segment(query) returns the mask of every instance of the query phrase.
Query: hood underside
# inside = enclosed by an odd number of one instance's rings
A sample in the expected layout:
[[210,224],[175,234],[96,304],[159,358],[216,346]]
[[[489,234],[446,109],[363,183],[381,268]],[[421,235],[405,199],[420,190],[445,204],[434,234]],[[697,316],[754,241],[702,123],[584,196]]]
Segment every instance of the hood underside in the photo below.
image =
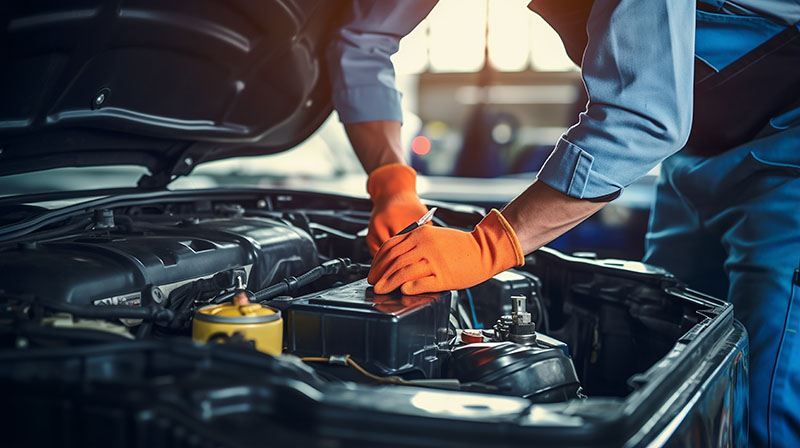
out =
[[139,182],[142,187],[163,186],[176,176],[189,173],[198,163],[217,159],[275,153],[295,146],[315,131],[332,110],[324,60],[326,33],[340,3],[321,0],[274,0],[266,1],[232,0],[168,2],[149,0],[75,0],[34,2],[12,1],[0,7],[2,24],[0,94],[0,176],[61,167],[133,164],[147,167],[152,174]]

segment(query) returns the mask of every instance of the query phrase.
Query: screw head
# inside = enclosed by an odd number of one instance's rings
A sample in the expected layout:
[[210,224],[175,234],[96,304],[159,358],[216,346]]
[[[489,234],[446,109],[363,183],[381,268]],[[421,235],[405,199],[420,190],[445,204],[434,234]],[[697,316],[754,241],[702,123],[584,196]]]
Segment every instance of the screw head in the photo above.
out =
[[191,166],[193,163],[193,159],[191,157],[187,157],[184,159],[184,163],[188,166]]
[[159,304],[163,302],[165,297],[162,291],[159,287],[154,286],[151,291],[151,295],[153,299],[154,302]]
[[110,96],[110,89],[106,88],[103,88],[95,94],[91,102],[91,109],[97,109],[104,105],[108,100]]

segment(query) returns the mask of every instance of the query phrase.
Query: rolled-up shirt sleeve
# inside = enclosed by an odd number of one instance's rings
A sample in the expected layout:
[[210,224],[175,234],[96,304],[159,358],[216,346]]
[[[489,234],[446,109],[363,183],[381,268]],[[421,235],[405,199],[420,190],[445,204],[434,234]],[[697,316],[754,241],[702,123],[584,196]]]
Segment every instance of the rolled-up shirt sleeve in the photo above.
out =
[[587,28],[588,42],[582,61],[582,75],[589,98],[586,110],[580,114],[578,122],[563,135],[538,174],[538,180],[573,197],[590,199],[612,197],[686,144],[691,127],[693,84],[695,2],[691,0],[597,0],[591,12]]
[[422,21],[436,4],[436,0],[353,0],[348,3],[342,26],[337,29],[327,50],[327,57],[334,105],[343,123],[383,120],[402,121],[401,104],[401,95],[395,86],[395,73],[390,57],[398,50],[400,40]]

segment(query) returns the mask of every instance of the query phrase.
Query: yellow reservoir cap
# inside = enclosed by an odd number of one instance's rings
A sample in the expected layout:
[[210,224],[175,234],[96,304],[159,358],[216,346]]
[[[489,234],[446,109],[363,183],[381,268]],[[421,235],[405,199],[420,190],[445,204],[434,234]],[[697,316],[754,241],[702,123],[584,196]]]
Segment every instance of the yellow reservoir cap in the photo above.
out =
[[274,355],[279,355],[282,351],[283,324],[280,311],[255,303],[250,303],[243,305],[237,305],[230,303],[209,305],[199,309],[195,314],[192,327],[192,336],[194,340],[202,343],[211,342],[223,342],[229,339],[236,337],[252,343],[257,350]]
[[241,317],[264,316],[272,316],[277,315],[277,319],[281,317],[279,312],[257,303],[251,303],[239,306],[229,303],[224,303],[222,304],[212,305],[204,307],[198,310],[199,313],[206,315],[226,317]]

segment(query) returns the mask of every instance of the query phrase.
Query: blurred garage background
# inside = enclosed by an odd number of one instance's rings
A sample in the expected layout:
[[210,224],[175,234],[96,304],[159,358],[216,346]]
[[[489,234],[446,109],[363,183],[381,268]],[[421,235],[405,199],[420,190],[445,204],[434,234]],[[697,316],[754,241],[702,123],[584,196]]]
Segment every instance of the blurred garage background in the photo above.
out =
[[[400,50],[394,57],[398,88],[403,92],[404,122],[404,142],[411,164],[421,175],[418,192],[425,199],[467,202],[488,207],[501,207],[528,186],[562,132],[575,122],[586,101],[578,69],[567,57],[557,35],[540,17],[527,9],[528,0],[441,0],[429,17],[401,42]],[[178,179],[169,188],[178,189],[244,185],[312,190],[365,196],[366,177],[335,114],[308,140],[296,148],[277,155],[227,160],[200,165],[191,176]],[[549,245],[569,253],[581,252],[610,258],[637,259],[643,255],[643,241],[658,168],[624,191],[622,196],[589,220]],[[131,167],[69,168],[0,178],[0,195],[63,189],[83,189],[133,186],[145,170]],[[461,21],[447,20],[457,11]]]

